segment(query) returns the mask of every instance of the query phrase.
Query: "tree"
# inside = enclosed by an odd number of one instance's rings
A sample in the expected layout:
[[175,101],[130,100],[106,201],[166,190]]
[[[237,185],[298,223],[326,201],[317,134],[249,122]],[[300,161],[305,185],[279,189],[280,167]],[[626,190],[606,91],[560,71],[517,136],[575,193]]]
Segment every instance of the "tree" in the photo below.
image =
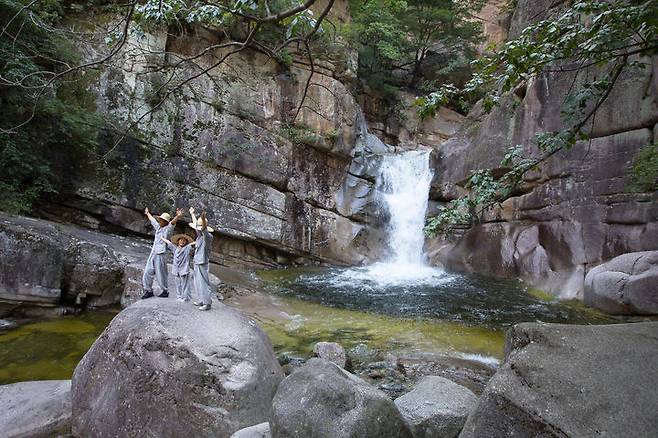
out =
[[475,54],[475,49],[480,33],[480,23],[474,18],[473,13],[482,7],[483,2],[476,0],[461,1],[445,0],[370,0],[366,2],[351,2],[353,23],[348,29],[348,37],[360,50],[360,64],[361,74],[368,79],[371,84],[382,84],[383,89],[401,83],[392,78],[391,71],[402,70],[407,73],[403,85],[415,88],[421,86],[423,64],[431,54],[442,53],[453,60],[442,69],[447,72],[467,67]]
[[421,117],[432,117],[439,107],[451,101],[468,99],[471,94],[486,92],[482,105],[486,111],[492,111],[502,96],[547,71],[559,73],[570,72],[579,75],[595,67],[602,73],[594,79],[586,80],[567,95],[561,114],[566,128],[560,131],[538,133],[535,139],[537,153],[531,156],[524,155],[524,145],[511,145],[500,166],[509,171],[496,178],[486,169],[475,171],[464,185],[469,191],[468,195],[452,201],[435,217],[428,222],[427,231],[431,234],[451,232],[454,227],[477,223],[482,213],[513,195],[522,183],[525,174],[560,152],[570,148],[579,140],[590,138],[591,122],[616,85],[621,74],[626,70],[647,68],[643,59],[658,53],[658,4],[654,1],[623,0],[614,2],[593,0],[575,1],[556,17],[540,21],[527,27],[517,39],[507,42],[499,51],[476,62],[477,71],[463,89],[448,83],[435,92],[418,100]]
[[[259,51],[284,64],[289,63],[292,51],[308,60],[311,72],[307,80],[304,93],[290,121],[294,122],[302,107],[315,72],[314,54],[326,51],[327,42],[333,36],[322,27],[335,0],[328,0],[317,16],[310,10],[317,0],[305,0],[302,4],[291,0],[214,0],[132,0],[126,3],[104,3],[100,0],[90,0],[82,5],[54,0],[0,0],[0,102],[3,110],[0,116],[0,188],[6,196],[3,208],[14,211],[27,211],[42,193],[61,190],[73,174],[72,170],[86,163],[98,163],[106,160],[127,135],[138,137],[138,126],[148,115],[161,109],[166,100],[236,54],[247,49]],[[164,80],[144,98],[151,106],[127,126],[118,127],[105,123],[94,114],[93,97],[86,89],[85,78],[94,76],[94,71],[113,60],[126,46],[129,35],[159,28],[176,35],[190,32],[196,27],[201,27],[216,35],[219,42],[206,45],[190,56],[149,52],[148,55],[172,55],[170,64],[148,67],[163,74]],[[86,34],[60,26],[62,17],[83,10],[88,14],[109,9],[121,18],[90,32],[105,37],[107,47],[97,59],[83,60],[74,50],[74,40]],[[115,138],[114,146],[99,156],[96,141],[101,130]],[[209,66],[196,63],[202,56],[212,60]],[[219,57],[210,56],[221,49],[226,51]]]
[[[56,2],[48,2],[35,9],[30,16],[21,16],[25,6],[13,0],[0,0],[0,9],[2,36],[0,40],[0,155],[0,191],[3,195],[3,209],[18,212],[29,210],[32,204],[42,193],[56,191],[65,186],[70,177],[96,147],[98,118],[93,115],[93,101],[84,88],[80,71],[70,76],[66,82],[48,84],[49,76],[61,66],[78,62],[79,58],[69,40],[48,30],[61,18],[61,5]],[[33,100],[34,90],[42,90],[40,99]]]

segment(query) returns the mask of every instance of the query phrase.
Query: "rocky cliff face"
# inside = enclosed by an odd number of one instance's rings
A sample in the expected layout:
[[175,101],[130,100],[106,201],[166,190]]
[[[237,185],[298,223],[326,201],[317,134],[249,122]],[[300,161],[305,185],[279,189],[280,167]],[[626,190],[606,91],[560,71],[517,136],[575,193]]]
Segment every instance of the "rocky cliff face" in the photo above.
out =
[[[450,244],[435,240],[430,243],[433,261],[455,269],[500,276],[518,276],[561,297],[582,297],[585,274],[593,267],[622,253],[658,249],[658,197],[656,193],[633,193],[629,188],[632,162],[639,149],[658,139],[658,58],[654,57],[643,69],[627,72],[596,116],[591,141],[579,143],[569,151],[558,154],[525,180],[530,190],[508,200],[498,209],[487,216],[484,223],[469,230]],[[567,73],[546,73],[506,99],[488,116],[474,110],[460,133],[436,147],[436,168],[432,197],[439,202],[451,199],[463,190],[460,185],[473,170],[484,168],[497,169],[507,147],[518,144],[531,145],[535,133],[563,129],[559,111],[575,77]],[[534,2],[520,0],[510,25],[510,35],[514,36],[532,20],[541,19],[550,8],[550,1]],[[525,153],[535,152],[529,145]],[[582,73],[575,81],[584,81]],[[591,69],[590,78],[598,72]]]
[[[376,257],[381,239],[372,225],[378,221],[371,198],[377,160],[372,158],[391,149],[368,133],[359,107],[346,86],[355,74],[350,55],[342,66],[319,61],[309,83],[310,69],[298,59],[288,68],[262,54],[250,51],[238,53],[170,96],[160,107],[157,91],[172,72],[166,68],[217,40],[216,36],[200,31],[193,35],[173,36],[161,32],[132,38],[115,62],[100,72],[94,86],[99,111],[112,117],[120,127],[136,123],[140,135],[128,137],[115,147],[116,136],[107,136],[105,148],[110,165],[92,169],[79,180],[74,195],[64,197],[42,211],[49,217],[63,218],[95,228],[146,234],[142,210],[147,205],[153,210],[172,211],[175,206],[195,206],[208,211],[211,222],[221,235],[214,248],[218,261],[260,264],[321,262],[357,264]],[[189,64],[179,74],[196,74],[227,53],[217,49]],[[101,56],[94,41],[83,41],[85,56],[91,60]],[[299,115],[295,116],[308,82],[308,91]],[[338,7],[339,18],[346,13]],[[163,67],[154,72],[153,65]]]

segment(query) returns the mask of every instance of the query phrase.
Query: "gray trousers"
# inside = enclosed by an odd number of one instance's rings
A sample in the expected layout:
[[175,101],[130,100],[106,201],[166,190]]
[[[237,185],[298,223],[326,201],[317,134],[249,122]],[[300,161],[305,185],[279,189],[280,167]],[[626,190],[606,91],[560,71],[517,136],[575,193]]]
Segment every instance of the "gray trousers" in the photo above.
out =
[[194,264],[194,284],[198,299],[202,303],[207,305],[211,305],[211,293],[209,275],[209,262],[204,264]]
[[176,298],[181,299],[188,301],[191,299],[190,283],[189,279],[190,275],[186,274],[184,275],[175,275],[176,293]]
[[142,280],[143,284],[143,289],[146,291],[152,292],[152,286],[155,278],[164,292],[168,290],[168,273],[166,261],[166,253],[162,254],[150,254],[145,267]]

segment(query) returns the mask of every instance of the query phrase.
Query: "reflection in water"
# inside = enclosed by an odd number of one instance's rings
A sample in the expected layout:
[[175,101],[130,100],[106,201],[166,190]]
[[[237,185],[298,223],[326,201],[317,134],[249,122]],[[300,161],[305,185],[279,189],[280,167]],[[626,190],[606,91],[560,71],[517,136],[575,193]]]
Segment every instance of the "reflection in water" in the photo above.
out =
[[496,359],[502,358],[505,329],[515,323],[530,321],[573,323],[610,323],[616,320],[574,302],[563,302],[547,300],[539,294],[531,294],[520,282],[462,275],[434,270],[435,275],[425,276],[414,281],[381,281],[372,275],[372,266],[367,268],[308,268],[262,271],[259,274],[274,297],[274,302],[282,311],[294,316],[287,319],[272,318],[261,321],[279,351],[308,353],[314,342],[325,340],[341,342],[348,348],[353,348],[362,343],[373,349],[401,354],[426,352],[446,354],[491,364]]
[[31,380],[70,379],[76,365],[117,312],[86,312],[79,316],[68,316],[27,324],[4,333],[0,333],[0,384]]

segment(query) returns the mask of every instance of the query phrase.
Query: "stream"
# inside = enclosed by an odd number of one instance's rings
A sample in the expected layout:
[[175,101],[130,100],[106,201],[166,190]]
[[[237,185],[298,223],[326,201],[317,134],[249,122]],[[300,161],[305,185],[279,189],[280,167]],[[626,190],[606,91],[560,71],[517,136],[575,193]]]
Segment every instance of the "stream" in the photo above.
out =
[[[348,268],[296,268],[262,271],[253,274],[258,291],[229,298],[226,303],[241,309],[258,321],[271,339],[278,355],[309,357],[314,344],[319,341],[340,342],[357,364],[380,360],[387,354],[402,356],[431,354],[472,361],[494,368],[502,360],[505,331],[512,324],[528,321],[592,324],[616,322],[612,318],[573,302],[558,302],[514,280],[501,280],[447,272],[426,264],[423,248],[425,237],[423,230],[432,175],[428,151],[413,151],[384,157],[376,183],[377,200],[386,221],[387,248],[381,260],[368,266]],[[0,334],[0,384],[28,380],[69,379],[77,363],[117,312],[87,312],[77,315],[28,323]]]

